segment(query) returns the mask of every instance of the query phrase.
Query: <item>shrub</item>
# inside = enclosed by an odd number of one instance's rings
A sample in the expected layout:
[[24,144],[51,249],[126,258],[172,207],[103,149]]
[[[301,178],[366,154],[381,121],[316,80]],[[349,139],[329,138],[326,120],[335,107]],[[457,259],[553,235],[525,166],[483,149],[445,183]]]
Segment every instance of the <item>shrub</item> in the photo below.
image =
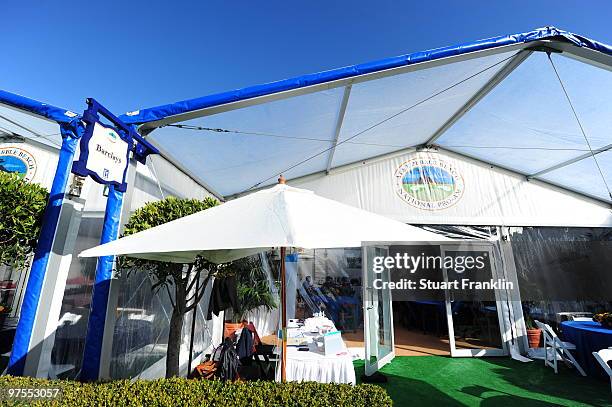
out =
[[28,257],[35,249],[40,232],[42,218],[48,199],[48,192],[41,186],[24,181],[16,174],[0,171],[0,265],[6,265],[20,269],[26,262]]
[[[41,400],[28,403],[34,406],[161,406],[238,406],[261,407],[292,406],[317,407],[340,406],[372,407],[393,405],[391,399],[381,387],[369,384],[361,384],[354,386],[343,384],[304,383],[244,382],[198,381],[179,378],[161,379],[150,381],[131,381],[123,380],[104,383],[82,383],[71,381],[35,379],[19,377],[3,376],[0,379],[0,389],[4,397],[7,388],[31,388],[58,387],[62,389],[61,396],[55,399]],[[18,405],[17,401],[4,399],[2,405]]]

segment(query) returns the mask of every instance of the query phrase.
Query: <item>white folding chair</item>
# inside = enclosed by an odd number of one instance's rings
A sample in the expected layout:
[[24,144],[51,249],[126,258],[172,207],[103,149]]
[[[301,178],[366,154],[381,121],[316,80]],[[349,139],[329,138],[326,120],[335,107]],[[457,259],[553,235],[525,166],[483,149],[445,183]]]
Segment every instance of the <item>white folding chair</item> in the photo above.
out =
[[[557,374],[558,372],[558,362],[559,356],[568,366],[573,365],[579,372],[582,376],[586,376],[586,374],[582,368],[569,351],[572,350],[576,350],[576,346],[569,342],[561,341],[552,328],[548,325],[535,320],[536,325],[542,330],[544,341],[544,356],[545,366],[551,366]],[[552,362],[548,357],[552,355]],[[550,347],[552,353],[548,352]]]
[[606,348],[608,349],[603,349],[596,352],[592,352],[593,355],[598,362],[602,367],[607,374],[609,375],[610,379],[611,393],[612,391],[612,369],[608,363],[612,360],[612,348]]

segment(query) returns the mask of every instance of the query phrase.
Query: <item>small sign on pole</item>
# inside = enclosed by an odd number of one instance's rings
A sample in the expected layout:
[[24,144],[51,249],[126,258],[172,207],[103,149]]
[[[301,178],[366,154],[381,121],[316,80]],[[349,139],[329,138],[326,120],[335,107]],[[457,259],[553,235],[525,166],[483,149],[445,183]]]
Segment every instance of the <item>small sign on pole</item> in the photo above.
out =
[[[83,177],[91,176],[97,182],[103,184],[114,185],[117,191],[125,192],[127,188],[126,179],[131,150],[137,160],[144,163],[148,154],[158,154],[158,150],[147,142],[132,128],[125,124],[92,98],[87,99],[88,108],[83,115],[83,120],[86,125],[80,144],[80,154],[78,160],[73,163],[72,172]],[[108,126],[101,123],[99,113],[115,126]]]
[[81,141],[81,147],[79,159],[73,165],[73,171],[79,175],[84,176],[90,176],[99,183],[110,184],[114,184],[120,190],[124,190],[125,178],[129,160],[130,144],[119,135],[113,128],[105,126],[97,122],[88,126],[87,130]]

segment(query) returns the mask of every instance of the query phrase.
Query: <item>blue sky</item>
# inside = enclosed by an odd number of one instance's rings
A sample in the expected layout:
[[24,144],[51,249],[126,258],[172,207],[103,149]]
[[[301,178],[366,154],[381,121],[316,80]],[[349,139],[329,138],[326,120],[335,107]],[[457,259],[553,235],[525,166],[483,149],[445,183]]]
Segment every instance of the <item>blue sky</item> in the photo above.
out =
[[84,99],[92,95],[117,113],[231,89],[415,51],[552,25],[612,44],[612,31],[609,24],[612,6],[608,1],[592,1],[587,6],[581,1],[534,1],[527,3],[469,1],[423,2],[362,1],[338,2],[313,0],[306,2],[284,1],[108,1],[95,2],[69,1],[57,2],[37,1],[3,2],[0,29],[0,48],[3,52],[0,67],[0,88],[78,111],[84,109]]

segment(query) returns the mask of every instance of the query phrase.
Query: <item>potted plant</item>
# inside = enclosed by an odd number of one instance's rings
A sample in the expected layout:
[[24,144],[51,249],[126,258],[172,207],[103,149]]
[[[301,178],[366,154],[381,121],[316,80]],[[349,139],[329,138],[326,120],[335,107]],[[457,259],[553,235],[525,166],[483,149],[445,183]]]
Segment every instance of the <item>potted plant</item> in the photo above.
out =
[[539,346],[541,335],[541,330],[536,326],[535,322],[531,316],[527,315],[525,317],[525,322],[527,331],[528,343],[530,348],[538,348]]
[[224,330],[224,337],[231,336],[235,331],[244,327],[249,312],[262,306],[269,311],[277,307],[270,289],[266,275],[262,266],[261,259],[257,256],[250,256],[220,266],[216,276],[221,277],[235,276],[236,280],[236,286],[239,309],[232,313],[231,319],[225,321]]

